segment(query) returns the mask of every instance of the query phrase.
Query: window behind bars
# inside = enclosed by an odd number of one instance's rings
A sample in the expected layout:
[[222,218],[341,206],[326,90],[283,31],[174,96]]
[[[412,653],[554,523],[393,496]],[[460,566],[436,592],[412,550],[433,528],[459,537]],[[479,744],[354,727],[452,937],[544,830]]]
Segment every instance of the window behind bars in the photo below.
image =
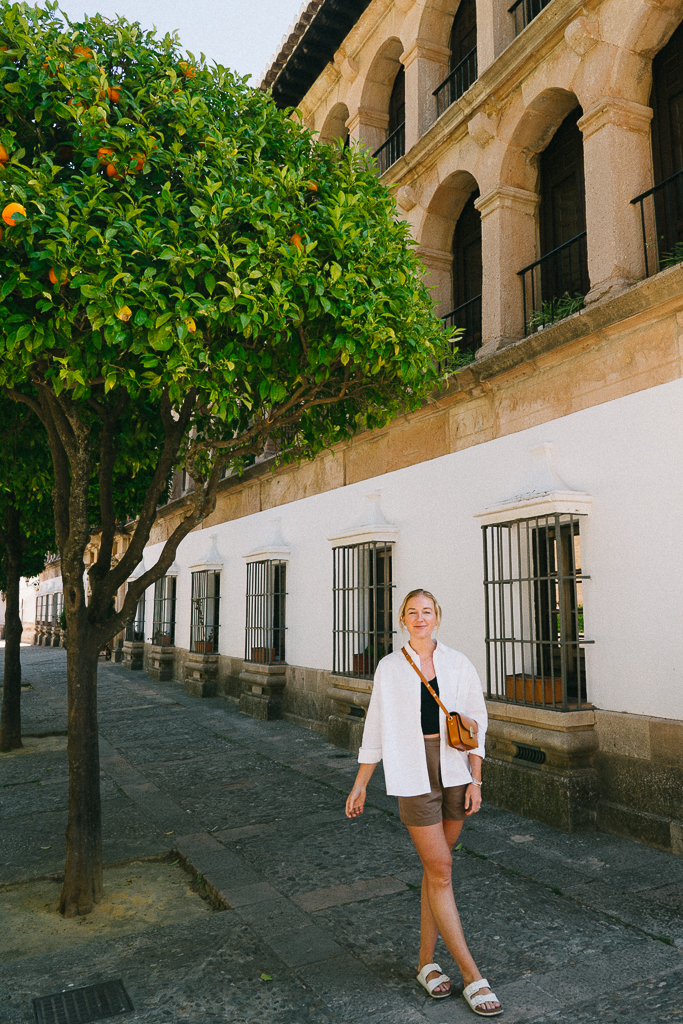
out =
[[245,641],[245,659],[253,662],[272,663],[285,661],[285,641],[286,583],[286,563],[281,561],[265,560],[247,564],[246,620]]
[[220,572],[206,570],[192,573],[191,622],[191,636],[190,651],[207,654],[218,653],[220,600]]
[[374,541],[333,549],[334,567],[333,596],[334,604],[333,653],[333,671],[338,674],[371,679],[379,660],[393,650],[392,557],[392,543]]
[[574,710],[586,706],[585,645],[592,642],[585,639],[582,584],[585,577],[581,568],[579,520],[572,514],[555,514],[483,527],[486,615],[487,684],[489,698],[559,710]]
[[175,644],[176,596],[176,576],[165,576],[155,582],[153,621],[153,644],[159,646],[170,646]]
[[144,591],[138,602],[134,618],[126,627],[125,637],[126,641],[135,642],[144,642],[145,620],[145,593]]

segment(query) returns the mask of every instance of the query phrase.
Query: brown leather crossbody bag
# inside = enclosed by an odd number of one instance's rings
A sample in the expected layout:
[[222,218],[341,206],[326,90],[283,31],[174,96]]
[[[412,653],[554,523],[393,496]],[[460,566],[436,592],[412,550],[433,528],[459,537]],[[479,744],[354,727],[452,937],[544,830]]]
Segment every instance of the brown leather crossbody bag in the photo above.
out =
[[417,667],[403,646],[402,652],[440,707],[446,715],[447,737],[449,745],[460,751],[466,751],[476,748],[478,744],[477,734],[478,730],[478,724],[475,719],[462,715],[457,712],[449,712],[423,674]]

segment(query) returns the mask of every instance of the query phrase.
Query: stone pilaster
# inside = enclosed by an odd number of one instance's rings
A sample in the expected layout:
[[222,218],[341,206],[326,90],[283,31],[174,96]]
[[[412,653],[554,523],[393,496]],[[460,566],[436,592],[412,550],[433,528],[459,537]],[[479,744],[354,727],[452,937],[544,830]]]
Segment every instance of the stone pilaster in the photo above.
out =
[[271,720],[280,718],[282,713],[283,692],[286,685],[286,665],[282,663],[261,663],[245,660],[239,677],[250,689],[240,695],[240,710],[244,713],[262,720]]
[[215,697],[217,692],[218,655],[189,652],[185,666],[185,678],[184,687],[187,692],[199,697]]
[[485,799],[497,805],[569,833],[595,825],[598,800],[598,777],[591,761],[599,745],[593,708],[569,713],[487,700],[489,723],[484,774]]
[[449,69],[450,49],[436,44],[415,43],[412,47],[401,59],[405,69],[406,121],[406,153],[410,150],[426,132],[436,119],[436,99],[432,93],[448,74]]
[[328,739],[330,743],[356,753],[361,744],[366,712],[370,700],[372,685],[371,680],[350,679],[338,677],[335,686],[328,688],[326,695],[335,705],[335,711],[328,719]]
[[175,655],[175,647],[167,645],[152,645],[149,650],[149,665],[147,674],[152,679],[156,681],[167,681],[172,680],[174,675]]
[[482,307],[482,328],[483,344],[477,355],[481,358],[492,354],[524,336],[523,294],[521,281],[518,272],[536,259],[536,211],[540,202],[540,196],[533,192],[501,183],[478,198],[474,203],[481,215],[482,224],[483,294],[485,298]]
[[645,275],[645,264],[639,207],[631,204],[631,200],[651,186],[650,123],[653,113],[650,107],[616,97],[606,97],[582,116],[578,123],[583,135],[588,258],[588,265],[591,288],[586,298],[586,304],[614,295]]
[[140,641],[129,641],[125,640],[123,644],[123,650],[122,667],[131,670],[142,670],[143,666],[144,646],[144,642]]

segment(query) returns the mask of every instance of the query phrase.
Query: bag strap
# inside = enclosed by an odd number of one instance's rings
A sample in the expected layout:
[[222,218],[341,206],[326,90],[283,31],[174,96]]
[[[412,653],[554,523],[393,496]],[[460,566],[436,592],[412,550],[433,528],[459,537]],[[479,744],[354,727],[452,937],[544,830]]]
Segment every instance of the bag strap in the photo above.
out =
[[444,712],[447,718],[451,719],[451,713],[446,708],[433,688],[427,680],[421,671],[416,665],[403,646],[402,652],[409,663],[418,675],[433,697],[439,706]]

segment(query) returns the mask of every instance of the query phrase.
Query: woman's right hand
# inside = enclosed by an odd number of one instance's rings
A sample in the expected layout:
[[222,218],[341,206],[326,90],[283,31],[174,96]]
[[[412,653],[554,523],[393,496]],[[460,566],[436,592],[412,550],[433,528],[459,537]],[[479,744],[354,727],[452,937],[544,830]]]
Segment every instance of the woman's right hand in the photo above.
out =
[[348,818],[354,818],[363,813],[367,790],[366,787],[356,782],[347,799],[346,804],[346,814]]

